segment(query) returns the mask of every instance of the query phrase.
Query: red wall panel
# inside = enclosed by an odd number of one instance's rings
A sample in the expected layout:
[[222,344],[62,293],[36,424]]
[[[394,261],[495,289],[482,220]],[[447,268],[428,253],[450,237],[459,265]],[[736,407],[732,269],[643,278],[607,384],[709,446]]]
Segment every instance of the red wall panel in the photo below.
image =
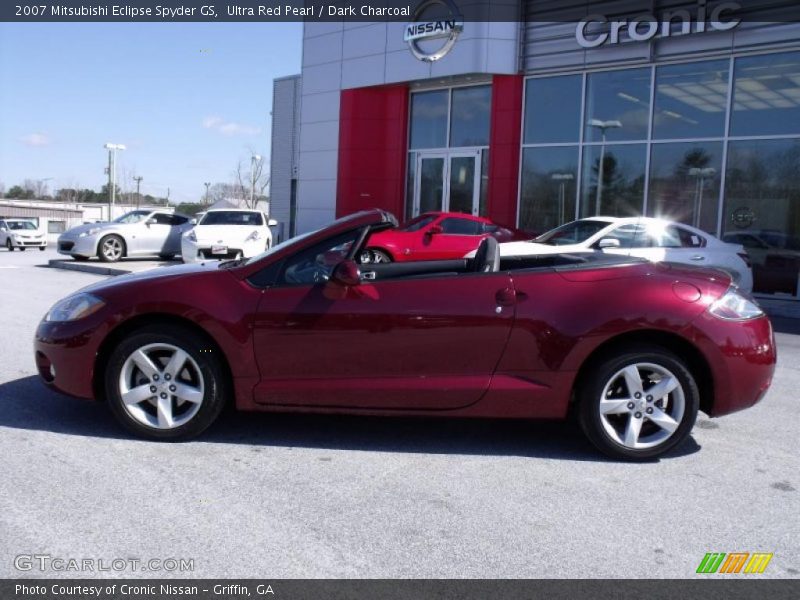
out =
[[491,117],[489,166],[488,217],[499,223],[511,225],[516,224],[519,167],[521,140],[522,101],[523,79],[522,75],[494,75],[493,79]]
[[402,220],[404,209],[404,194],[407,147],[408,99],[409,90],[405,84],[388,86],[343,90],[341,94],[336,211],[337,218],[359,210],[377,207],[388,210]]

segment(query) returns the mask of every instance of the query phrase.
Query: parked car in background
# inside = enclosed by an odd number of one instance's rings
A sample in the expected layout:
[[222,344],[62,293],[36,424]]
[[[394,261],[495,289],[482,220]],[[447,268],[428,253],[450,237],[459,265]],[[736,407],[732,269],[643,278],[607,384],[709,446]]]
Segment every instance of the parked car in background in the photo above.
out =
[[211,209],[202,215],[194,228],[183,235],[181,242],[181,254],[184,262],[196,262],[197,260],[252,257],[271,247],[273,238],[269,227],[277,225],[277,221],[268,219],[262,211],[243,209]]
[[22,252],[29,247],[37,247],[42,251],[46,250],[47,242],[47,236],[45,232],[38,229],[32,221],[24,219],[7,219],[0,219],[0,245],[4,246],[7,250],[12,251],[18,247]]
[[86,260],[96,255],[102,262],[115,262],[125,257],[158,256],[164,259],[169,259],[181,252],[181,235],[193,226],[193,220],[185,215],[155,210],[134,210],[110,222],[80,225],[65,232],[58,239],[58,253],[70,256],[76,260]]
[[662,455],[688,437],[699,409],[714,417],[745,409],[762,399],[771,382],[777,356],[770,321],[756,304],[733,286],[731,276],[717,271],[595,253],[501,258],[495,238],[483,238],[475,258],[359,265],[356,260],[371,237],[396,225],[393,216],[374,209],[346,217],[321,230],[295,237],[253,258],[175,266],[96,283],[57,302],[38,325],[34,357],[41,377],[51,387],[78,397],[104,399],[120,423],[137,435],[160,440],[186,439],[199,434],[216,420],[228,400],[241,410],[322,412],[397,415],[564,419],[575,413],[588,438],[602,451],[619,458],[642,460]]
[[530,239],[530,235],[516,229],[497,224],[487,218],[468,215],[463,213],[428,212],[420,215],[396,229],[375,235],[370,240],[368,247],[362,251],[360,258],[361,264],[431,260],[443,260],[461,258],[468,252],[476,249],[483,238],[490,236],[501,242]]
[[655,262],[664,261],[717,268],[730,273],[739,288],[748,293],[752,290],[753,278],[747,254],[740,244],[726,243],[699,229],[679,223],[646,217],[619,218],[598,216],[577,220],[553,229],[530,241],[501,244],[500,251],[503,256],[520,255],[524,256],[599,251],[606,253],[639,257]]
[[741,244],[749,256],[753,272],[753,291],[757,293],[775,294],[780,293],[800,295],[800,239],[782,233],[769,230],[744,230],[725,233],[722,239],[727,242]]

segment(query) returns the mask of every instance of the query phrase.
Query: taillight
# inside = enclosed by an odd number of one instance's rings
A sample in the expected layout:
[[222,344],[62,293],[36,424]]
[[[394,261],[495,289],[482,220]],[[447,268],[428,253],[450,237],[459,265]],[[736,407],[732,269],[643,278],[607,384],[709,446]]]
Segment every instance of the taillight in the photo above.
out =
[[742,253],[737,253],[737,254],[745,263],[748,267],[751,267],[751,263],[749,255],[745,252],[740,252]]

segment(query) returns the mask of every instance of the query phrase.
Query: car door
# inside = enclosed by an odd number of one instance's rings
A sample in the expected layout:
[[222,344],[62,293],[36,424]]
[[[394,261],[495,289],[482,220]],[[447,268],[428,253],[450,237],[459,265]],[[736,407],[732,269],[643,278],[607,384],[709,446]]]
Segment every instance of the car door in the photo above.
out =
[[368,281],[344,290],[324,280],[348,250],[355,237],[350,235],[310,248],[286,260],[277,273],[274,284],[265,290],[254,323],[254,349],[262,380],[255,388],[255,401],[263,404],[374,409],[408,409],[439,410],[463,407],[478,401],[488,387],[494,370],[503,353],[514,317],[513,286],[508,273],[450,274]]
[[167,238],[162,251],[163,254],[176,254],[180,252],[181,248],[181,237],[184,232],[191,228],[188,217],[172,214],[169,218],[170,229],[168,233]]
[[477,248],[484,234],[483,224],[478,221],[456,217],[445,217],[427,229],[416,257],[420,260],[442,260],[460,258]]
[[164,253],[172,228],[172,216],[168,213],[155,212],[142,223],[138,224],[137,241],[137,254],[159,254]]

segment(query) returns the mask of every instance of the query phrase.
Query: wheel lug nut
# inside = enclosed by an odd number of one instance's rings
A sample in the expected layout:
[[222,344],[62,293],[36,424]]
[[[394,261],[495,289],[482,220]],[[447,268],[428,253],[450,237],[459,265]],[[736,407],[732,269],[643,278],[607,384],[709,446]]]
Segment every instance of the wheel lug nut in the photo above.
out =
[[648,414],[652,414],[653,413],[653,409],[652,407],[648,407],[646,410],[647,415]]
[[157,387],[153,385],[151,385],[150,388],[150,392],[152,393],[156,393],[157,391]]
[[634,416],[638,419],[642,417],[642,413],[640,412],[636,412]]
[[164,375],[164,379],[167,381],[169,381],[171,379],[171,375],[167,373],[167,374]]
[[646,398],[648,402],[652,402],[653,401],[653,397],[652,395],[648,395]]
[[159,376],[158,374],[154,374],[152,378],[154,382],[159,380]]
[[640,399],[642,395],[640,392],[636,392],[634,395],[634,396],[636,399]]
[[167,394],[163,392],[160,395],[160,396],[162,399],[166,399],[167,398]]
[[170,392],[175,392],[177,388],[176,387],[175,385],[170,385],[169,388]]
[[636,405],[632,402],[630,402],[627,404],[627,408],[629,409],[633,409],[635,406]]

